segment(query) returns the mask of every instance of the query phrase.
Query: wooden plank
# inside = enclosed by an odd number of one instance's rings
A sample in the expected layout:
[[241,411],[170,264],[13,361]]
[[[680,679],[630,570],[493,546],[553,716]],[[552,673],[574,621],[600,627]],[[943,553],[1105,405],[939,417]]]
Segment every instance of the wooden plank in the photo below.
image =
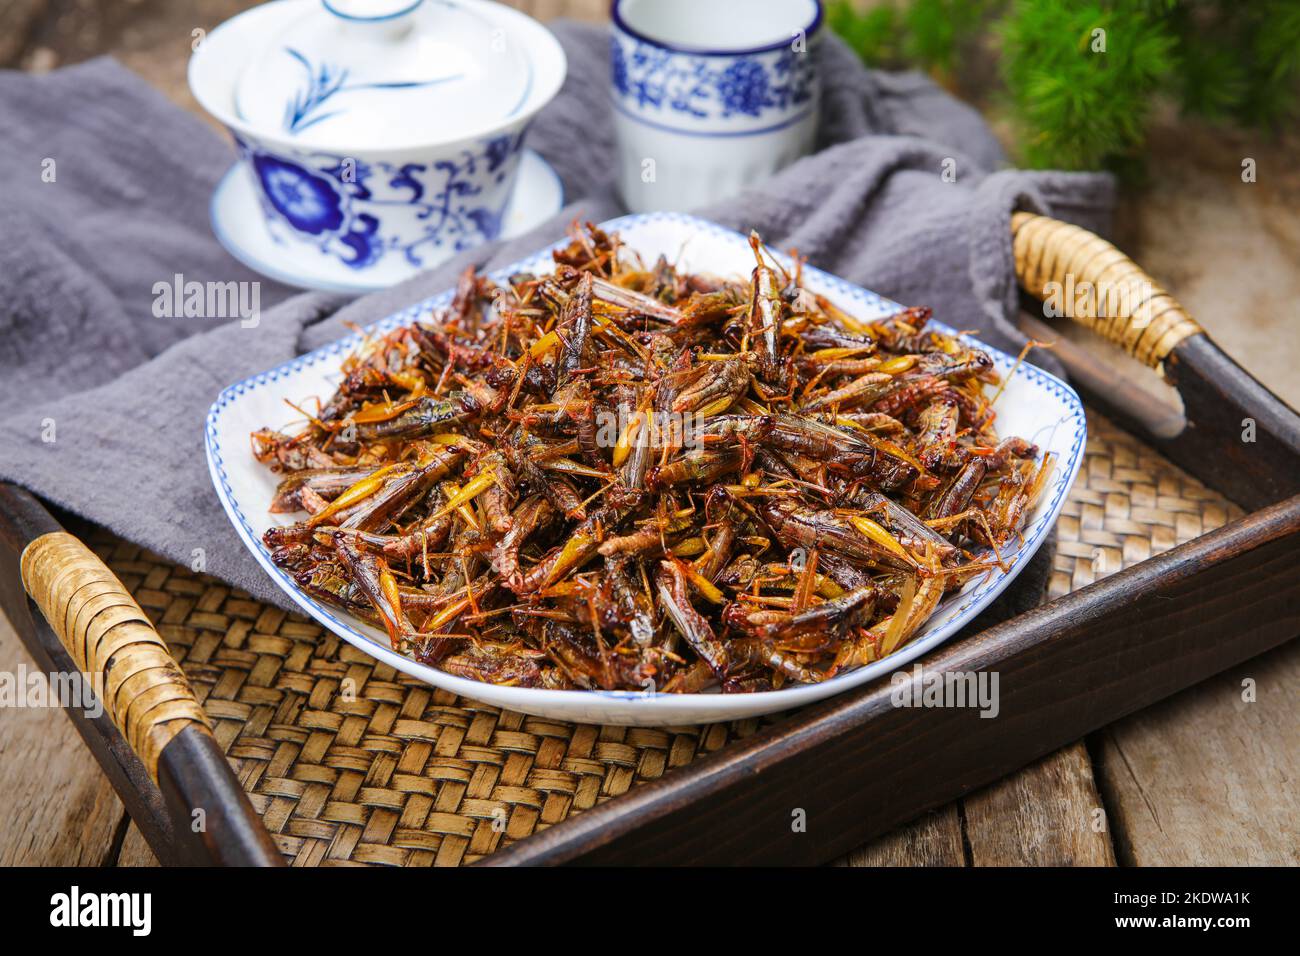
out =
[[1094,783],[1091,760],[1083,743],[1075,743],[968,797],[962,803],[972,864],[981,866],[1115,866],[1115,861],[1104,808]]
[[[1149,866],[1300,865],[1300,708],[1300,642],[1293,642],[1106,728],[1100,735],[1098,779],[1110,810],[1118,856],[1123,864]],[[1254,702],[1245,701],[1247,679],[1254,682]]]
[[[56,708],[6,708],[0,723],[0,750],[5,768],[0,778],[0,850],[0,866],[35,865],[102,865],[110,860],[116,836],[125,819],[125,812],[107,779],[91,757],[70,720]],[[30,672],[38,669],[4,616],[0,614],[0,670],[15,676],[22,665]]]
[[534,0],[535,17],[544,22],[557,18],[566,14],[572,5],[568,0]]
[[131,823],[128,828],[120,850],[115,862],[117,866],[128,867],[156,867],[161,865],[140,830],[135,824]]
[[935,866],[954,867],[965,866],[968,862],[963,846],[962,829],[959,811],[960,802],[954,801],[849,853],[836,862],[837,866],[861,867],[910,866]]
[[608,19],[609,13],[609,0],[564,0],[560,16],[593,22],[602,22]]
[[854,866],[1111,866],[1115,864],[1105,813],[1093,779],[1091,761],[1083,743],[1075,743],[959,801],[954,802],[846,855],[837,865]]
[[[1000,717],[986,721],[968,707],[916,710],[894,707],[887,679],[814,708],[601,807],[585,812],[484,860],[487,865],[572,862],[815,863],[840,856],[860,842],[1011,771],[1103,725],[1293,638],[1300,630],[1300,569],[1293,560],[1300,515],[1300,496],[1259,512],[1009,621],[939,649],[925,660],[929,669],[1000,672]],[[804,833],[792,833],[789,816],[795,807],[804,809],[808,822]]]
[[7,0],[5,4],[0,4],[0,67],[16,67],[20,65],[20,55],[26,46],[30,35],[46,12],[49,0]]

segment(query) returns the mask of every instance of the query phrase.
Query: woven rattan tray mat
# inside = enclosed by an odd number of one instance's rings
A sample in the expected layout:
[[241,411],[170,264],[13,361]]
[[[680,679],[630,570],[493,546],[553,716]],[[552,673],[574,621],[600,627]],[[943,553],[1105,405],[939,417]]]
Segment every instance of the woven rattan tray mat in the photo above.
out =
[[[433,688],[378,662],[301,616],[267,606],[209,577],[192,573],[101,532],[90,542],[147,611],[193,685],[245,789],[284,853],[296,865],[342,864],[453,865],[465,864],[756,731],[760,721],[659,729],[604,727],[569,724],[502,711]],[[1090,412],[1085,462],[1058,523],[1058,548],[1048,592],[1061,595],[1218,527],[1242,511],[1121,430]]]

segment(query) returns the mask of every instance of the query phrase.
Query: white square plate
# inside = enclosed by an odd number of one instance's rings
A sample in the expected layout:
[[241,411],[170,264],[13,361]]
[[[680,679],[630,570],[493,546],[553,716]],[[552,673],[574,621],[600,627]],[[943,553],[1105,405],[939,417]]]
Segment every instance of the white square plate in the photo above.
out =
[[[286,423],[285,398],[296,404],[331,395],[340,381],[339,364],[359,343],[358,333],[224,389],[212,407],[206,423],[206,450],[215,490],[241,538],[274,581],[313,618],[354,645],[399,670],[466,697],[529,714],[570,721],[648,726],[677,725],[731,720],[794,708],[848,690],[902,667],[959,631],[1007,587],[1040,545],[1058,515],[1081,463],[1086,435],[1085,415],[1079,398],[1069,386],[1034,366],[1022,362],[997,403],[999,435],[1018,435],[1059,456],[1056,467],[1023,531],[1023,542],[1003,550],[1008,570],[993,570],[946,598],[912,641],[883,660],[819,683],[750,694],[655,694],[639,692],[569,691],[497,686],[454,676],[394,652],[385,633],[303,594],[284,571],[274,565],[260,537],[271,525],[291,523],[291,517],[267,512],[278,478],[251,457],[249,437],[254,430]],[[749,275],[753,256],[745,236],[703,220],[671,212],[624,217],[600,224],[603,229],[620,234],[623,244],[651,263],[662,253],[688,270],[723,275]],[[876,319],[898,312],[900,305],[814,268],[804,266],[804,285],[861,319]],[[412,322],[449,302],[450,290],[379,321],[367,331],[381,333]],[[492,275],[499,280],[519,271],[544,272],[552,270],[551,246]],[[1014,357],[975,341],[990,354],[1004,378],[1014,366]],[[950,333],[954,330],[936,322],[936,327]]]

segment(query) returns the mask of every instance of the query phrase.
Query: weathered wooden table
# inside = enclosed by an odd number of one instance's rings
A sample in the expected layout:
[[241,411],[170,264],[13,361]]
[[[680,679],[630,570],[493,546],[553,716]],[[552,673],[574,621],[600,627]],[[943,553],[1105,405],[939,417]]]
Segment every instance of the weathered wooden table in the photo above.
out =
[[[845,865],[1160,864],[1294,864],[1300,861],[1300,746],[1300,641],[1292,643],[1111,726],[848,855]],[[1158,128],[1152,147],[1153,176],[1143,192],[1124,204],[1118,243],[1164,281],[1215,338],[1257,377],[1293,406],[1300,405],[1300,382],[1291,371],[1300,359],[1300,172],[1286,158],[1295,154],[1296,142],[1268,143],[1185,125]],[[150,865],[154,858],[69,721],[45,709],[6,709],[0,722],[0,864]],[[15,0],[0,11],[0,65],[39,70],[105,52],[113,53],[185,107],[195,108],[183,82],[192,29],[210,28],[250,3],[245,0],[198,0],[183,5],[147,0],[124,6],[107,0]],[[565,15],[594,19],[605,17],[605,0],[518,0],[513,4],[542,19]],[[12,673],[32,663],[4,619],[0,617],[0,670]],[[1258,182],[1243,185],[1238,172],[1245,155],[1258,160]]]

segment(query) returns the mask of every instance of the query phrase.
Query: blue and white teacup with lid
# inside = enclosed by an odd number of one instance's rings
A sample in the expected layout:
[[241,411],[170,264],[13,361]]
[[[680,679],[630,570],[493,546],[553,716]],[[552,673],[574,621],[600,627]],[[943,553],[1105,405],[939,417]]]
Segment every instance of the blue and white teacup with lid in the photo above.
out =
[[635,212],[690,209],[726,198],[811,151],[816,134],[821,93],[816,54],[824,14],[818,0],[612,0],[611,93],[619,150],[618,186],[625,203]]
[[241,13],[211,32],[196,49],[189,66],[189,83],[198,102],[231,131],[274,242],[300,261],[315,256],[333,270],[395,280],[497,237],[514,187],[528,122],[559,90],[567,70],[563,51],[549,31],[527,16],[490,0],[276,0]]

